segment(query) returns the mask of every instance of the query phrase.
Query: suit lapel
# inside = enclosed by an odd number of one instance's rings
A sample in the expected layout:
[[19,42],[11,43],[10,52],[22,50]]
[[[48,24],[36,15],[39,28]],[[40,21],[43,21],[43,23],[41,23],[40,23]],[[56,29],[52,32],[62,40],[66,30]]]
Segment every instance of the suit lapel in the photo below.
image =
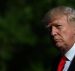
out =
[[71,63],[69,68],[68,71],[75,71],[75,58],[74,56],[72,63]]

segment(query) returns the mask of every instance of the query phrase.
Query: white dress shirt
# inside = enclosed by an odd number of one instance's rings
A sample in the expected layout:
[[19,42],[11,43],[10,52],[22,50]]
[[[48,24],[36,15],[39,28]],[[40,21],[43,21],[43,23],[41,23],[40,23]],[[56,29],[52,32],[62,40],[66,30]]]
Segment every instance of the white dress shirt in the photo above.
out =
[[66,61],[66,63],[64,67],[63,71],[67,71],[75,55],[75,43],[72,47],[65,55],[67,57],[68,61]]

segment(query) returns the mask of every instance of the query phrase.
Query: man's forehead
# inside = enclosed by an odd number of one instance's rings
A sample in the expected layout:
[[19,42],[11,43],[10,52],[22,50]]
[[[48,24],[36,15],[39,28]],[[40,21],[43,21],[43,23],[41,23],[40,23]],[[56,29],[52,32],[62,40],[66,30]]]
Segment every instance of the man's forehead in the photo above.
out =
[[61,19],[63,22],[63,18],[65,22],[66,19],[66,16],[63,15],[62,17],[62,15],[58,16],[60,15],[53,17],[49,20],[48,21],[47,27],[51,26],[52,25],[59,24],[60,22]]
[[48,27],[49,27],[53,25],[58,24],[59,20],[58,22],[59,19],[57,18],[55,18],[53,19],[47,22],[49,23],[45,26]]
[[56,20],[58,20],[67,16],[63,15],[54,15],[56,16],[52,16],[50,19],[50,22],[52,22]]

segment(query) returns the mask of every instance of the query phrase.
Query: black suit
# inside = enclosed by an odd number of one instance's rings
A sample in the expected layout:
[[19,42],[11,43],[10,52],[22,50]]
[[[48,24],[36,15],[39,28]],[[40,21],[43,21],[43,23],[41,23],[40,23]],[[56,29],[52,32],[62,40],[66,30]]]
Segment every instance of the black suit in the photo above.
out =
[[[57,71],[57,68],[60,61],[61,56],[60,56],[56,58],[52,66],[52,71]],[[74,57],[69,67],[68,71],[75,71],[75,57]]]

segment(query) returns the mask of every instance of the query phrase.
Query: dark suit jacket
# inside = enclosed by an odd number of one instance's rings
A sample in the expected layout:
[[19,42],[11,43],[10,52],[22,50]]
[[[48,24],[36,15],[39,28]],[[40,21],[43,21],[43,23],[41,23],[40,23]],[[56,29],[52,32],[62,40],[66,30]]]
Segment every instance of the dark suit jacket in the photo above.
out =
[[[52,67],[52,71],[57,71],[57,68],[60,61],[61,56],[60,56],[58,57],[57,57],[53,63]],[[69,71],[75,71],[75,56],[72,61],[68,70]]]

